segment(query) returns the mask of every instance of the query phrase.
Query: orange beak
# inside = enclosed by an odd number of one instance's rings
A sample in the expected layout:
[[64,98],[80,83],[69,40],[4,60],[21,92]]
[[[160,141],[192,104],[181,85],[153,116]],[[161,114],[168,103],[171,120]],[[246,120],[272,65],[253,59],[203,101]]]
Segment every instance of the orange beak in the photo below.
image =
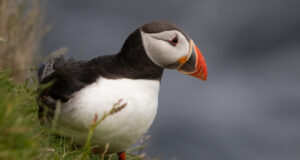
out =
[[196,46],[192,40],[190,42],[190,49],[188,54],[187,57],[182,57],[178,59],[178,61],[180,64],[178,68],[177,69],[178,71],[183,73],[184,74],[190,75],[198,78],[205,81],[206,79],[207,81],[207,66],[204,58],[201,52],[197,46]]

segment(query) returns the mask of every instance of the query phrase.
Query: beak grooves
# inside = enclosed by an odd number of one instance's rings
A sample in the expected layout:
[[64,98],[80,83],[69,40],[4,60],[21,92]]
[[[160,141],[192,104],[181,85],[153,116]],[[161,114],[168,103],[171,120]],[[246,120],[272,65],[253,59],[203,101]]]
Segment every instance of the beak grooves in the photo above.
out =
[[190,75],[198,78],[205,81],[206,79],[207,81],[207,66],[204,58],[201,52],[197,46],[196,46],[192,40],[190,42],[190,49],[186,59],[186,57],[182,57],[178,59],[178,61],[180,64],[178,68],[177,69],[178,71],[183,73],[184,74]]

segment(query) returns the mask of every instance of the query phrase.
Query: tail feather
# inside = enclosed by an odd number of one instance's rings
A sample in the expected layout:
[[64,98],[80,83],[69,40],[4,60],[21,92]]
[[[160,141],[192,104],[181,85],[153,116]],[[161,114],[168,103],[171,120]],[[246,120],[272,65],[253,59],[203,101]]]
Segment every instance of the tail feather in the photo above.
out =
[[51,59],[50,59],[40,67],[38,72],[39,74],[38,73],[38,78],[40,83],[44,82],[47,78],[48,77],[50,77],[55,71],[54,67],[55,61],[52,57]]
[[37,100],[39,107],[38,114],[41,121],[43,123],[52,118],[56,107],[57,100],[53,99],[49,94],[50,94],[52,88],[51,87],[53,84],[51,86],[47,86],[46,88],[40,86],[51,81],[51,80],[55,79],[55,71],[60,67],[64,65],[66,63],[71,62],[74,60],[70,60],[66,61],[63,56],[60,57],[52,58],[42,63],[38,70],[38,81],[40,85],[38,89],[39,94],[37,98]]
[[70,59],[64,60],[66,59],[62,56],[59,57],[51,58],[45,62],[40,65],[38,72],[38,77],[39,83],[45,83],[50,81],[51,79],[52,81],[52,76],[55,72],[55,68],[56,69],[62,66],[67,63],[71,63],[74,62],[74,59]]

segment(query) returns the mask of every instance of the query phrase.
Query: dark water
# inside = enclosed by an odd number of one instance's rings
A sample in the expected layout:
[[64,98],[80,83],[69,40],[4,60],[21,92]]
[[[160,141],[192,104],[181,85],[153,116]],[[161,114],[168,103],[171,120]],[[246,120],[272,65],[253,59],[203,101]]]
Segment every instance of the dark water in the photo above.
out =
[[149,132],[152,138],[146,150],[147,154],[151,156],[159,156],[166,160],[175,157],[179,159],[228,160],[298,160],[300,156],[300,9],[300,1],[292,0],[269,0],[263,1],[257,0],[245,1],[231,0],[223,1],[219,0],[183,1],[176,0],[158,1],[145,1],[135,0],[131,1],[67,0],[50,0],[47,5],[48,22],[54,22],[55,26],[45,39],[43,45],[45,55],[66,45],[69,49],[68,56],[74,56],[80,59],[89,59],[99,55],[116,53],[128,35],[139,26],[151,20],[160,19],[168,20],[176,24],[189,34],[202,51],[206,59],[208,67],[208,82],[203,82],[194,78],[183,75],[174,71],[165,71],[161,87],[158,113],[156,119]]

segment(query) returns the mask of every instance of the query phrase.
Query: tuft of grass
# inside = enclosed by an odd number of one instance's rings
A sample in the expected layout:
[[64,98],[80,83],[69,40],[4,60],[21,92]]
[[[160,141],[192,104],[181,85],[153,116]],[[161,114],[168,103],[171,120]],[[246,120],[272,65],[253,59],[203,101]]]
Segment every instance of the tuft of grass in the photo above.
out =
[[42,133],[39,126],[35,115],[37,108],[35,101],[35,96],[33,90],[34,90],[33,85],[30,85],[31,82],[27,81],[24,85],[16,84],[10,80],[10,76],[9,71],[1,71],[0,74],[0,134],[0,159],[14,160],[15,159],[32,159],[35,157],[40,157],[40,151],[48,149],[44,147],[46,142],[39,139]]
[[[35,79],[28,80],[22,83],[16,83],[12,81],[10,71],[0,71],[0,150],[0,159],[11,160],[25,160],[29,159],[36,160],[34,159],[57,160],[80,160],[91,159],[89,160],[104,159],[117,160],[117,156],[115,154],[109,155],[105,152],[101,154],[92,154],[91,150],[94,146],[90,146],[91,137],[96,126],[108,116],[122,110],[126,105],[126,103],[121,105],[118,102],[111,110],[104,114],[104,116],[99,118],[96,115],[93,122],[92,121],[86,144],[80,148],[73,143],[72,139],[65,137],[57,131],[53,131],[53,126],[47,127],[40,124],[37,115],[38,107],[36,103],[36,95],[37,83]],[[144,154],[140,154],[136,155],[132,153],[127,153],[127,160],[141,160]],[[137,149],[132,149],[132,151],[136,150],[141,151],[138,147]]]
[[0,68],[10,68],[14,79],[15,80],[20,82],[25,80],[29,77],[30,73],[30,69],[32,66],[34,59],[37,55],[41,38],[45,33],[47,29],[43,25],[43,8],[40,0],[0,0],[0,64]]

